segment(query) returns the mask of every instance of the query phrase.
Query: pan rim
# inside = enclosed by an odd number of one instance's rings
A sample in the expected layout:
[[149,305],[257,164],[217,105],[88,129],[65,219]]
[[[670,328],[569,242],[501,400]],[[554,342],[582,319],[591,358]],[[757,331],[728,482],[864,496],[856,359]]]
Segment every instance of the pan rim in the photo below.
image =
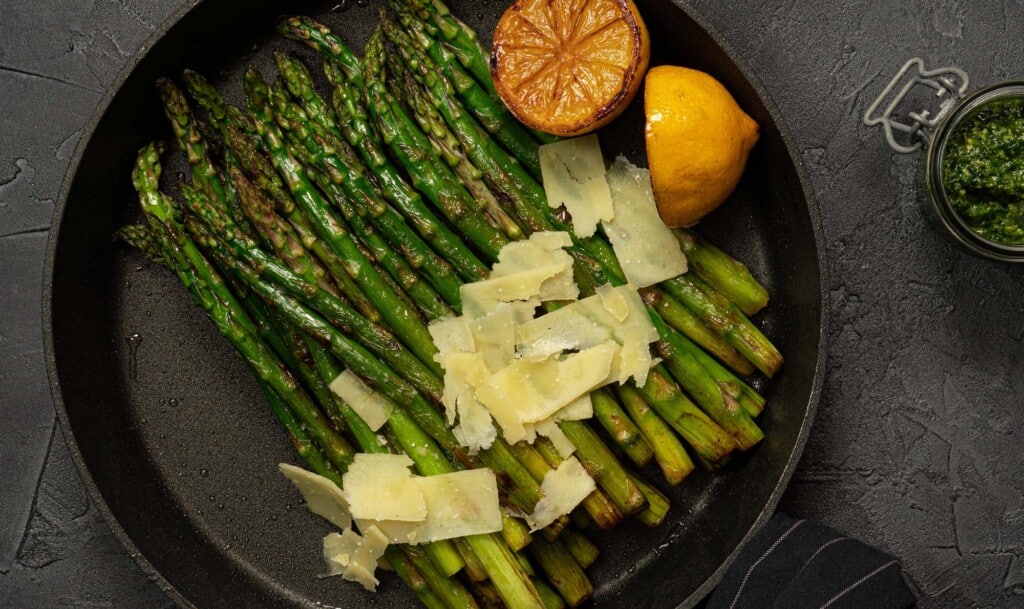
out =
[[677,605],[677,609],[694,606],[709,595],[718,584],[744,547],[760,530],[774,514],[804,453],[820,402],[828,355],[828,335],[830,312],[828,260],[819,208],[801,159],[793,154],[796,149],[792,135],[776,103],[752,68],[715,27],[695,9],[680,0],[671,0],[671,4],[698,25],[730,59],[757,94],[773,121],[780,138],[793,161],[793,166],[805,200],[818,260],[820,312],[817,359],[805,416],[784,469],[765,505],[747,533],[710,577],[691,594]]
[[[45,258],[41,296],[44,357],[56,417],[73,462],[92,503],[114,535],[147,577],[180,607],[197,609],[196,605],[187,598],[152,565],[114,515],[95,482],[79,448],[65,405],[56,364],[53,328],[53,283],[56,266],[56,253],[71,188],[77,176],[84,152],[113,100],[140,64],[163,37],[188,15],[208,0],[189,0],[161,23],[130,58],[109,85],[83,130],[83,135],[76,147],[63,179],[51,221]],[[820,310],[816,361],[805,414],[783,471],[760,513],[742,539],[714,572],[691,594],[678,601],[677,608],[692,607],[705,598],[719,583],[742,549],[774,513],[803,455],[820,402],[826,369],[830,304],[828,297],[829,271],[819,208],[801,159],[796,155],[793,137],[775,102],[748,63],[698,11],[681,0],[669,0],[669,4],[699,26],[733,63],[757,95],[771,118],[790,157],[805,201],[812,232],[818,266]]]
[[92,503],[116,538],[147,577],[177,605],[186,609],[199,609],[173,586],[148,560],[116,518],[95,482],[80,451],[65,405],[56,364],[53,329],[53,284],[56,267],[56,253],[70,192],[76,178],[84,153],[113,100],[141,62],[146,58],[159,41],[185,17],[206,0],[189,0],[170,15],[149,35],[144,43],[128,60],[108,86],[83,130],[64,177],[51,220],[43,272],[42,301],[44,355],[55,414],[72,460]]

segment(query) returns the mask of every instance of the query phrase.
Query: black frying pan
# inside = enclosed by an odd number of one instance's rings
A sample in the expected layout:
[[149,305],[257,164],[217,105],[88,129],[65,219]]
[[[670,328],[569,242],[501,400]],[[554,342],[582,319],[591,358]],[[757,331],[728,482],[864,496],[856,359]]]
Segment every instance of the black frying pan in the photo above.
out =
[[[245,365],[169,273],[147,264],[140,256],[112,240],[113,230],[132,219],[136,206],[128,175],[135,151],[150,139],[171,137],[152,83],[160,74],[178,77],[185,66],[200,70],[240,102],[242,70],[252,63],[272,78],[271,50],[288,49],[316,65],[320,58],[273,33],[277,14],[300,11],[322,18],[359,49],[375,22],[376,3],[331,13],[338,2],[208,1],[177,13],[126,66],[85,131],[62,189],[48,251],[44,324],[50,377],[58,415],[74,459],[99,510],[140,565],[182,606],[216,607],[411,606],[415,599],[396,579],[385,575],[381,591],[374,596],[338,579],[321,579],[320,539],[328,526],[298,506],[297,494],[276,471],[277,462],[297,460]],[[700,226],[704,233],[749,264],[769,288],[774,300],[758,320],[787,358],[779,378],[763,385],[770,402],[760,421],[768,439],[716,476],[699,471],[670,493],[674,506],[665,524],[653,530],[631,522],[600,538],[604,554],[591,573],[597,585],[593,607],[692,607],[714,586],[742,543],[772,513],[802,451],[818,400],[825,353],[826,302],[824,253],[817,212],[778,114],[754,76],[730,55],[720,38],[689,10],[666,1],[638,1],[652,34],[655,63],[678,63],[707,71],[723,81],[763,129],[743,182],[731,201]],[[639,99],[624,117],[600,134],[607,155],[622,153],[643,163]],[[454,12],[481,31],[485,40],[507,1],[452,2]],[[185,168],[178,154],[165,170],[165,182],[171,185]]]

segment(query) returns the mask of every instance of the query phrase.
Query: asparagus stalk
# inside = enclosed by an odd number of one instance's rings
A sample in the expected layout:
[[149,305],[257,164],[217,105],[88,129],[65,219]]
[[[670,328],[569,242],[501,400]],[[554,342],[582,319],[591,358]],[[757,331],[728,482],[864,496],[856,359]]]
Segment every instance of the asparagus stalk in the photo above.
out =
[[645,303],[659,314],[665,321],[688,337],[739,374],[746,376],[754,373],[756,369],[748,360],[729,344],[722,335],[712,329],[687,308],[668,295],[660,287],[652,286],[639,290]]
[[633,472],[630,475],[632,480],[644,495],[647,501],[647,507],[635,515],[638,520],[650,527],[656,527],[662,523],[670,507],[668,499],[659,491],[653,486],[643,480]]
[[723,464],[731,452],[737,448],[735,440],[712,420],[681,392],[669,376],[662,364],[651,369],[645,386],[639,388],[640,393],[651,407],[689,444],[699,458],[713,469]]
[[530,553],[545,574],[546,578],[555,588],[570,607],[576,607],[591,596],[594,590],[592,585],[583,570],[563,544],[559,540],[549,541],[538,537],[530,547]]
[[[193,212],[205,221],[207,230],[212,232],[212,238],[203,239],[203,244],[230,268],[235,269],[239,278],[252,289],[262,295],[272,288],[266,282],[272,282],[274,286],[311,307],[337,328],[344,328],[351,338],[367,348],[395,368],[403,371],[404,378],[425,395],[440,399],[441,382],[434,367],[425,364],[410,351],[403,348],[395,336],[384,327],[372,324],[335,296],[321,289],[317,284],[308,282],[232,228],[227,219],[209,206],[204,206],[200,194],[185,188],[183,192]],[[197,227],[195,232],[203,230]]]
[[437,30],[428,28],[426,23],[420,20],[395,0],[389,2],[393,13],[414,42],[453,84],[456,92],[481,124],[511,153],[519,160],[536,179],[541,179],[538,145],[526,129],[512,115],[505,106],[490,95],[458,62],[454,54],[436,40]]
[[376,123],[383,140],[409,174],[414,184],[477,248],[487,261],[496,261],[499,249],[509,241],[508,237],[500,228],[493,225],[479,210],[476,203],[445,163],[431,154],[430,142],[387,90],[384,81],[383,41],[380,35],[371,36],[366,49],[366,81],[365,94],[368,108]]
[[222,132],[226,146],[248,179],[255,185],[272,201],[279,212],[286,215],[293,227],[292,232],[300,238],[304,247],[313,252],[326,268],[339,289],[360,313],[375,323],[380,321],[380,315],[354,282],[347,267],[317,236],[308,219],[296,207],[274,168],[258,149],[261,143],[252,120],[240,110],[226,102],[205,78],[193,71],[185,70],[185,79],[191,94],[207,111],[212,123]]
[[[525,178],[525,183],[532,183],[539,192],[539,203],[547,207],[543,192],[532,178],[522,171],[521,165],[490,139],[472,116],[466,113],[454,99],[454,90],[448,81],[430,65],[408,37],[406,33],[390,21],[384,20],[381,24],[381,31],[394,45],[402,61],[404,72],[427,93],[431,103],[461,143],[463,150],[472,163],[480,170],[496,195],[506,197],[514,207],[514,211],[521,226],[531,231],[542,230],[536,207],[527,200],[529,195],[537,195],[538,192],[525,193],[517,173]],[[366,55],[369,62],[372,49],[368,43]]]
[[564,601],[561,596],[542,579],[532,576],[531,580],[536,588],[544,604],[546,609],[562,609],[566,606]]
[[[516,222],[502,207],[497,198],[484,181],[482,174],[461,151],[461,145],[440,116],[419,89],[406,83],[400,83],[398,78],[392,78],[387,81],[388,88],[395,100],[401,100],[412,109],[411,116],[417,122],[439,156],[446,161],[459,180],[477,201],[480,209],[487,214],[492,223],[500,227],[510,239],[520,239],[523,235],[523,231]],[[397,61],[392,55],[387,56],[389,66]],[[391,73],[402,74],[401,69],[395,69]]]
[[[329,459],[341,469],[346,468],[354,453],[352,447],[330,427],[308,395],[275,355],[257,336],[255,326],[235,297],[230,294],[221,278],[172,217],[160,218],[171,206],[169,199],[158,190],[159,161],[157,147],[151,143],[140,152],[134,175],[134,181],[144,213],[150,217],[150,228],[163,250],[163,257],[190,291],[197,302],[208,314],[223,335],[230,340],[250,364],[258,378],[291,407],[324,449]],[[157,199],[162,200],[158,205],[153,202]]]
[[344,191],[345,200],[341,203],[354,209],[356,213],[366,216],[402,254],[411,268],[418,271],[450,305],[459,306],[459,282],[450,264],[434,252],[381,197],[377,189],[363,173],[363,167],[346,143],[328,133],[316,133],[302,109],[284,99],[276,99],[278,122],[304,146],[310,163],[305,163],[307,171],[312,166],[326,173],[333,183]]
[[399,297],[407,296],[412,303],[411,308],[417,309],[426,320],[451,314],[451,310],[437,292],[420,279],[420,275],[408,263],[390,244],[367,223],[364,212],[352,205],[352,200],[339,184],[317,165],[317,159],[302,145],[290,138],[287,151],[302,165],[311,181],[315,183],[342,215],[337,221],[343,222],[352,232],[369,254],[384,270],[400,288],[396,293]]
[[[460,62],[484,87],[493,97],[497,99],[490,71],[490,52],[479,43],[475,30],[453,16],[441,0],[410,0],[409,5],[417,14],[424,23],[428,22],[437,28],[437,38],[443,39],[447,47],[451,49]],[[529,128],[530,133],[542,144],[557,142],[559,137]]]
[[568,528],[559,539],[581,567],[585,569],[589,567],[598,559],[600,551],[597,546],[581,532],[573,528]]
[[656,347],[674,377],[712,419],[732,436],[741,449],[746,450],[757,444],[764,436],[762,432],[730,393],[723,389],[692,356],[684,345],[687,339],[667,326],[660,317],[652,315],[652,320],[662,339],[658,341]]
[[[383,150],[379,135],[369,125],[365,109],[358,95],[349,95],[348,86],[335,86],[335,127],[360,154],[363,161],[380,183],[380,194],[400,210],[420,236],[455,266],[463,278],[472,281],[485,277],[488,269],[460,238],[446,226],[427,208],[418,192],[411,188],[391,164]],[[321,108],[318,113],[323,117],[330,117],[330,110],[315,91],[307,70],[298,60],[282,54],[278,62],[280,72],[290,92],[304,103],[307,108]],[[344,77],[335,63],[327,61],[325,69],[331,82],[344,82]],[[332,78],[332,70],[336,71]]]
[[419,17],[433,24],[438,35],[456,52],[456,56],[465,69],[472,74],[483,87],[493,96],[497,96],[490,71],[490,54],[480,43],[474,30],[452,16],[446,6],[441,2],[432,2],[428,0],[408,0],[408,6],[417,12]]
[[652,447],[655,459],[668,483],[676,486],[691,473],[695,465],[671,428],[647,403],[635,385],[627,384],[618,387],[618,395],[629,416],[636,422]]
[[212,163],[206,144],[199,131],[183,93],[168,78],[159,78],[156,84],[162,100],[165,113],[170,122],[180,147],[185,152],[192,171],[193,180],[198,187],[206,189],[215,200],[224,203],[227,199],[224,188]]
[[[304,42],[327,57],[329,66],[339,68],[344,75],[344,83],[337,70],[325,69],[335,88],[335,108],[345,105],[350,111],[350,116],[359,118],[354,105],[358,103],[356,91],[363,90],[366,97],[366,107],[379,129],[379,135],[409,175],[414,186],[466,236],[488,260],[495,261],[499,248],[507,242],[507,237],[478,214],[473,213],[475,206],[474,200],[459,183],[449,168],[430,154],[430,143],[390,95],[383,83],[383,54],[367,54],[365,68],[343,42],[325,26],[305,17],[294,17],[282,22],[279,28],[286,36]],[[382,43],[371,38],[368,48],[373,49]],[[367,78],[364,91],[364,73]]]
[[[412,562],[399,547],[391,545],[385,549],[385,558],[399,576],[414,593],[427,609],[451,609],[448,605],[437,595],[433,591],[422,573],[416,569]],[[462,585],[455,579],[450,579],[452,585],[458,586]]]
[[386,322],[410,349],[425,363],[431,363],[435,351],[426,327],[414,312],[407,310],[359,249],[351,235],[333,218],[327,203],[309,181],[302,167],[287,151],[282,133],[272,119],[272,112],[269,105],[267,88],[255,71],[250,68],[245,78],[251,113],[261,137],[275,167],[284,179],[296,202],[313,223],[318,233],[331,249],[353,269],[353,277],[363,292],[375,305]]
[[762,411],[766,402],[765,398],[744,381],[737,377],[693,343],[687,340],[682,340],[677,343],[704,367],[705,371],[716,381],[721,388],[740,404],[750,417],[757,417]]
[[591,393],[595,417],[612,438],[616,445],[638,466],[645,466],[654,455],[653,449],[646,437],[637,424],[624,410],[612,393],[610,389],[602,388]]
[[675,235],[681,246],[693,271],[711,286],[718,290],[732,301],[746,315],[754,315],[768,303],[769,295],[766,289],[752,276],[747,267],[689,229],[676,229]]
[[[164,144],[154,141],[140,150],[132,175],[132,182],[138,194],[141,208],[145,214],[160,223],[170,223],[176,232],[181,232],[181,228],[177,221],[177,213],[171,200],[158,190],[161,167],[159,158],[164,150]],[[207,288],[229,307],[238,308],[238,301],[191,240],[184,238],[177,245],[192,267],[194,272]],[[255,328],[247,317],[243,316],[235,320],[247,331],[254,332]]]
[[130,246],[137,249],[150,261],[157,265],[165,268],[169,268],[168,263],[163,257],[162,247],[154,238],[148,226],[144,224],[129,224],[122,227],[116,231],[115,237],[123,241]]
[[[277,212],[283,214],[304,246],[317,257],[327,270],[338,288],[361,314],[372,322],[379,323],[382,319],[380,314],[355,282],[353,274],[359,269],[349,265],[329,248],[325,242],[318,236],[310,220],[295,204],[290,195],[276,196],[264,186],[260,186],[261,190],[274,201]],[[250,139],[242,136],[240,130],[228,128],[226,140],[243,167],[247,164],[242,160],[251,157],[259,160],[249,164],[250,167],[259,166],[260,162],[269,163],[255,147]],[[270,181],[259,178],[266,169],[261,167],[256,174],[246,169],[248,178],[255,180],[255,185],[266,184]],[[408,307],[412,308],[411,302],[399,288],[396,293],[405,300]],[[276,179],[281,180],[272,166],[269,170]]]
[[[447,582],[452,580],[448,578],[442,573],[437,571],[435,566],[428,558],[424,548],[429,548],[430,546],[421,547],[408,545],[402,545],[401,551],[423,576],[430,591],[442,602],[442,606],[452,609],[474,609],[478,606],[469,591],[459,583],[453,586]],[[390,557],[390,553],[385,555]]]
[[468,578],[473,582],[477,582],[486,581],[487,577],[486,571],[467,544],[464,539],[457,538],[452,541],[462,557],[465,564],[465,571]]
[[328,273],[319,261],[309,256],[294,229],[275,213],[271,204],[261,192],[242,173],[237,167],[231,166],[228,171],[232,182],[236,186],[245,216],[261,236],[265,244],[270,246],[280,259],[309,284],[315,284],[325,291],[349,304],[348,300],[343,298],[333,282],[328,280]]
[[691,273],[665,281],[661,285],[665,290],[723,336],[733,347],[748,359],[765,375],[771,377],[782,364],[782,356],[772,344],[733,303]]

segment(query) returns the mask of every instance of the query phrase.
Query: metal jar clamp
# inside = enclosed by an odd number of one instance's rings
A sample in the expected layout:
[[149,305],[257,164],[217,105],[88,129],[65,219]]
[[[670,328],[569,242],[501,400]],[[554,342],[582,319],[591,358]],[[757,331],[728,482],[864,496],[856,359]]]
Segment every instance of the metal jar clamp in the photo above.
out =
[[[925,215],[942,227],[958,242],[977,255],[1009,262],[1024,262],[1024,246],[1012,246],[985,239],[972,230],[953,208],[947,197],[942,177],[942,162],[948,140],[961,120],[983,105],[999,99],[1024,98],[1024,81],[1005,81],[986,86],[968,95],[969,77],[963,70],[951,67],[927,70],[922,59],[915,57],[905,63],[865,112],[863,123],[867,126],[881,126],[890,147],[901,154],[909,154],[925,148],[926,154],[921,184],[928,193],[918,192]],[[937,108],[908,111],[903,119],[898,113],[900,107],[917,87],[928,87],[938,100]]]

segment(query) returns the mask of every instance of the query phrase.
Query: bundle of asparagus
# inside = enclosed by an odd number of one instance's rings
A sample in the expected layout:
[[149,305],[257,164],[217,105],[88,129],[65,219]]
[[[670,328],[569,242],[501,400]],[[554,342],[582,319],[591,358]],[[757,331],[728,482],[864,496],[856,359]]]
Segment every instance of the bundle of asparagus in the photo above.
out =
[[[192,97],[205,110],[218,146],[209,146],[183,92],[167,78],[157,82],[166,113],[192,170],[177,202],[159,189],[161,143],[143,147],[132,173],[144,219],[118,233],[151,260],[172,270],[251,366],[273,410],[309,468],[339,485],[355,453],[405,453],[424,477],[485,466],[497,474],[504,511],[502,532],[423,544],[389,546],[385,558],[427,607],[473,607],[481,603],[515,608],[576,606],[594,591],[584,571],[597,558],[597,548],[580,530],[607,530],[631,516],[653,527],[662,521],[669,507],[666,497],[634,470],[654,460],[670,485],[679,484],[694,468],[693,456],[712,471],[724,465],[733,451],[749,449],[764,437],[754,421],[765,402],[741,377],[757,370],[771,377],[782,363],[779,353],[747,317],[766,305],[767,294],[742,265],[688,230],[676,234],[691,263],[691,272],[640,291],[659,337],[655,350],[662,359],[642,386],[627,384],[593,392],[594,420],[557,423],[598,488],[575,511],[532,535],[518,515],[531,514],[542,496],[541,481],[564,460],[549,439],[511,445],[501,438],[474,456],[460,445],[442,414],[443,374],[426,324],[460,312],[460,284],[485,279],[502,246],[538,231],[572,231],[567,214],[549,207],[540,183],[537,147],[552,138],[525,129],[494,99],[485,52],[471,29],[453,17],[439,0],[392,0],[360,59],[326,27],[302,16],[281,21],[280,32],[323,53],[330,102],[318,92],[304,63],[284,53],[275,56],[280,78],[270,86],[251,68],[245,75],[246,109],[233,107],[200,75],[186,70],[184,80]],[[625,276],[605,237],[572,238],[575,278],[584,296],[606,283],[624,285]],[[327,386],[347,368],[394,406],[379,434]]]

